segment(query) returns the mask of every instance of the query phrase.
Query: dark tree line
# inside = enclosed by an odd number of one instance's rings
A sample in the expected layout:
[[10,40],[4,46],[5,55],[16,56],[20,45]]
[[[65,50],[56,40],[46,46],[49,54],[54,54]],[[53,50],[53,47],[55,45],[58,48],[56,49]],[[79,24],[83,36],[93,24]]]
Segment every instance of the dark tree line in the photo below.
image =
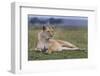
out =
[[58,18],[52,18],[44,19],[35,17],[30,19],[29,23],[34,24],[60,24],[64,21],[62,19]]

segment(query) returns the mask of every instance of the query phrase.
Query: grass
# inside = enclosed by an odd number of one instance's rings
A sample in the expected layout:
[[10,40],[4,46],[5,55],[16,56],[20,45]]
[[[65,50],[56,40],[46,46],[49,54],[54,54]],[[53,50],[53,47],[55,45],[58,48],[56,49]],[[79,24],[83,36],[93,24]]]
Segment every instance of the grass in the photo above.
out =
[[32,28],[34,29],[29,29],[28,36],[28,60],[47,60],[62,59],[70,59],[83,58],[87,58],[88,56],[88,52],[87,47],[88,49],[87,44],[88,44],[87,41],[87,30],[86,28],[82,28],[74,29],[75,28],[69,29],[62,29],[56,28],[56,33],[55,31],[54,39],[59,39],[71,42],[72,43],[80,48],[84,48],[87,50],[81,51],[83,50],[79,51],[80,50],[72,51],[66,51],[58,52],[54,52],[51,54],[46,54],[42,52],[38,52],[31,49],[34,49],[36,47],[37,35],[37,31],[38,33],[39,29],[36,29]]

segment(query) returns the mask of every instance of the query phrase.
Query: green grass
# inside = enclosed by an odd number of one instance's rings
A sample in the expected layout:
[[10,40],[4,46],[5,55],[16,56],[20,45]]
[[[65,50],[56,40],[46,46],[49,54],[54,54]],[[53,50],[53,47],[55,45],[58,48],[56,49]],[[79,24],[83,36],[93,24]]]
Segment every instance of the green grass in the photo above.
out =
[[78,50],[74,51],[66,51],[58,52],[54,52],[51,54],[46,54],[42,52],[38,52],[31,49],[34,49],[36,47],[37,35],[37,31],[38,33],[39,29],[36,29],[32,28],[34,29],[29,29],[28,36],[28,60],[46,60],[61,59],[68,59],[83,58],[87,58],[88,56],[88,52],[87,47],[88,49],[87,44],[88,44],[87,41],[88,43],[87,38],[87,30],[86,28],[82,28],[74,29],[75,28],[71,29],[57,29],[56,27],[56,33],[55,31],[54,39],[59,39],[71,42],[72,43],[80,48],[84,48],[87,50],[81,51]]

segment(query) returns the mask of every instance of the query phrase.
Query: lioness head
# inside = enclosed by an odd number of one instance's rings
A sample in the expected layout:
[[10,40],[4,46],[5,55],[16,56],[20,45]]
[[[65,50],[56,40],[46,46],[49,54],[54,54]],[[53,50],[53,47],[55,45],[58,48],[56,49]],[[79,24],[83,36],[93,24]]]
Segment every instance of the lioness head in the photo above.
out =
[[54,36],[54,27],[48,26],[43,26],[43,28],[44,38],[48,40]]

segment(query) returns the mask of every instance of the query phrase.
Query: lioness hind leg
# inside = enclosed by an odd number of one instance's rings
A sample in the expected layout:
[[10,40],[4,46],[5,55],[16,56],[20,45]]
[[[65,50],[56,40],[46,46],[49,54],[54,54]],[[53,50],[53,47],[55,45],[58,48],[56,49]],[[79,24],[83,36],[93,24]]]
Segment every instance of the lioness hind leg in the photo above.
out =
[[62,47],[62,50],[70,50],[72,51],[77,50],[81,50],[78,48],[72,48]]

